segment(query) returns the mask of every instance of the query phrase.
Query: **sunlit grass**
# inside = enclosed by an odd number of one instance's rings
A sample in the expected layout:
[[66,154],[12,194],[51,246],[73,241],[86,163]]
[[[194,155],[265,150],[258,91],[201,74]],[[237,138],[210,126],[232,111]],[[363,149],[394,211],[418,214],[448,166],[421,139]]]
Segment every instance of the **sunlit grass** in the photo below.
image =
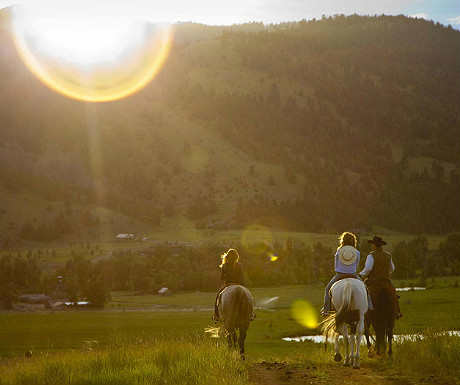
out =
[[[158,383],[214,384],[221,371],[213,366],[227,368],[229,374],[220,383],[246,384],[245,368],[226,347],[225,340],[212,340],[204,334],[205,327],[212,325],[210,311],[130,311],[118,310],[22,313],[5,311],[0,318],[0,384],[61,383],[99,384]],[[361,346],[362,368],[381,371],[398,371],[403,375],[421,379],[434,373],[449,383],[455,383],[454,377],[459,371],[459,338],[437,335],[438,330],[460,330],[459,288],[447,287],[402,293],[401,304],[404,317],[396,323],[395,334],[426,334],[427,338],[394,343],[394,358],[368,359],[366,346]],[[299,343],[282,341],[282,337],[291,337],[318,333],[318,330],[310,330],[298,324],[290,313],[290,305],[299,298],[309,301],[319,313],[324,289],[322,285],[310,286],[290,286],[253,289],[255,303],[266,304],[256,310],[257,318],[251,323],[246,342],[246,361],[249,365],[259,362],[285,362],[295,367],[316,366],[327,383],[327,371],[333,365],[342,366],[333,361],[333,348],[330,344],[326,352],[323,345],[307,341]],[[144,296],[130,296],[132,307],[154,303],[176,306],[196,304],[198,308],[212,306],[215,293],[183,293],[170,297]],[[177,362],[177,368],[164,369],[172,362]],[[23,356],[30,349],[33,357],[28,360]],[[128,299],[128,294],[116,293],[122,299]],[[225,358],[236,368],[226,367]],[[208,373],[200,374],[208,366]]]
[[[217,384],[248,384],[248,365],[258,362],[285,362],[289,367],[300,369],[315,366],[317,375],[327,382],[329,372],[334,365],[339,369],[342,364],[333,362],[333,349],[331,344],[326,351],[323,345],[310,342],[285,344],[285,349],[278,349],[274,346],[270,347],[268,343],[265,350],[249,356],[249,361],[246,365],[234,350],[228,350],[224,341],[217,341],[199,337],[180,337],[168,339],[158,338],[143,338],[127,339],[115,333],[106,345],[90,344],[85,348],[63,352],[52,352],[27,358],[4,359],[0,367],[0,383],[5,384]],[[432,328],[423,339],[418,338],[394,344],[394,355],[392,360],[385,357],[368,359],[366,346],[361,347],[361,362],[363,370],[369,369],[383,372],[391,370],[420,381],[434,374],[438,380],[453,384],[458,379],[460,356],[460,337],[439,335]]]
[[460,336],[450,336],[439,328],[428,328],[422,333],[423,337],[415,337],[401,341],[395,344],[393,358],[392,362],[387,362],[387,365],[396,366],[402,370],[410,371],[419,379],[425,378],[434,375],[452,381],[456,378],[460,382]]
[[142,339],[130,340],[123,338],[114,338],[103,348],[94,345],[91,349],[82,349],[58,354],[50,353],[27,359],[11,360],[7,363],[3,363],[0,375],[0,383],[5,384],[144,384],[236,384],[247,384],[247,373],[243,362],[236,351],[230,351],[220,343],[201,338],[155,339]]
[[3,313],[0,319],[0,357],[17,356],[23,356],[27,350],[32,350],[36,354],[77,349],[86,344],[86,341],[97,341],[100,346],[106,345],[114,331],[124,336],[131,338],[145,337],[150,338],[162,338],[174,340],[192,335],[204,334],[204,328],[211,324],[211,312],[207,312],[123,311],[57,311],[53,313],[49,312],[31,312],[23,313],[13,312]]

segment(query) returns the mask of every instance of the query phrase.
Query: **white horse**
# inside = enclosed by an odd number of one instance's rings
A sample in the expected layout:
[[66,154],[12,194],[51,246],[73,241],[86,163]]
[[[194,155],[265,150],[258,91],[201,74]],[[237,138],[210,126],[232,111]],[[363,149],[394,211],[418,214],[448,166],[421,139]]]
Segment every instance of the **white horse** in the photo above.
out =
[[[338,341],[340,333],[343,337],[346,353],[344,366],[352,366],[355,368],[360,368],[360,345],[364,327],[364,315],[368,309],[367,291],[365,285],[361,280],[353,278],[345,278],[335,283],[331,288],[331,294],[333,306],[338,310],[324,320],[322,329],[327,341],[328,336],[332,337],[335,344],[335,352],[334,359],[337,363],[343,359],[340,354]],[[348,332],[348,324],[350,327],[350,336]]]
[[[223,336],[227,337],[228,341],[229,347],[235,346],[238,344],[241,357],[244,359],[244,346],[246,335],[253,313],[253,299],[249,290],[243,286],[234,284],[226,287],[220,295],[219,303],[218,307],[219,319],[222,323],[221,328],[208,328],[207,331],[213,334],[214,337]],[[239,333],[237,334],[237,329]]]

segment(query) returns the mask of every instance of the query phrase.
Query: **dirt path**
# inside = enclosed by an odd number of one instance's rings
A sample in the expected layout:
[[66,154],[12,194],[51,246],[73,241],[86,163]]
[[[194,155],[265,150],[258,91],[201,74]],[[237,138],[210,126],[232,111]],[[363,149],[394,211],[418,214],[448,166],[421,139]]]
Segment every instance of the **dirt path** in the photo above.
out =
[[433,376],[421,382],[405,377],[396,371],[387,370],[381,371],[375,369],[364,365],[359,370],[332,363],[328,366],[319,367],[306,363],[302,365],[290,365],[284,362],[262,362],[253,365],[249,372],[250,380],[253,384],[276,385],[314,385],[323,384],[340,385],[349,385],[353,384],[362,385],[413,385],[418,383],[429,384],[441,384],[438,379]]

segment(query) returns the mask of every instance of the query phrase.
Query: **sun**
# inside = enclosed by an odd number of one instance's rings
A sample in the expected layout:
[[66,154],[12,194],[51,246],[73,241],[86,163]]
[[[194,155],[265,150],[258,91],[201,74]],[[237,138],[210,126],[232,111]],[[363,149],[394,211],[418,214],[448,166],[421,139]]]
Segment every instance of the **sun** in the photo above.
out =
[[81,1],[41,1],[14,5],[11,9],[12,35],[19,54],[30,71],[49,87],[69,97],[90,102],[101,102],[115,100],[128,96],[142,88],[152,80],[162,67],[169,53],[172,37],[171,26],[155,24],[142,20],[141,16],[130,8],[128,2]]

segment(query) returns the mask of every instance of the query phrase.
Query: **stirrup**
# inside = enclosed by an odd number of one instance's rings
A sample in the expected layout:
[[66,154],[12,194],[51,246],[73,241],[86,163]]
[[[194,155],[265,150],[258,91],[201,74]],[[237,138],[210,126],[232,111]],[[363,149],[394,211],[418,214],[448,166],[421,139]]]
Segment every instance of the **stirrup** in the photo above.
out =
[[250,321],[252,321],[256,318],[256,314],[254,313],[252,313],[252,315],[250,319]]
[[215,323],[219,322],[219,319],[217,315],[215,314],[213,314],[212,319],[213,322]]

